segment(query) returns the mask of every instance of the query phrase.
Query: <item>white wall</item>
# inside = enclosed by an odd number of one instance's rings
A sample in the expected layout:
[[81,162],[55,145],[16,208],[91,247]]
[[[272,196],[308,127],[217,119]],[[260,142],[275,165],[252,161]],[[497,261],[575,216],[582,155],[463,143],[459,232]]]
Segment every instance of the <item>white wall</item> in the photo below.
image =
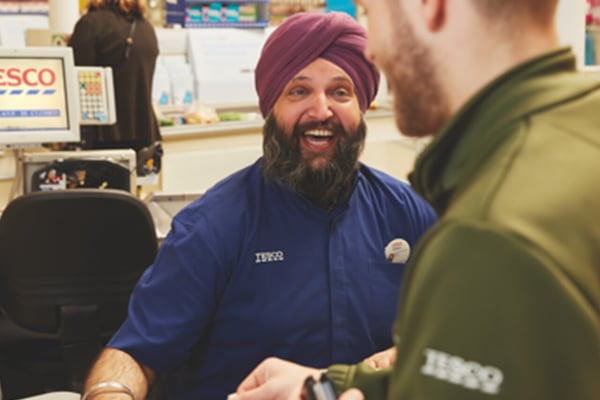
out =
[[586,0],[559,0],[557,16],[557,26],[559,38],[562,44],[571,45],[577,57],[579,67],[584,66],[585,54],[585,24]]

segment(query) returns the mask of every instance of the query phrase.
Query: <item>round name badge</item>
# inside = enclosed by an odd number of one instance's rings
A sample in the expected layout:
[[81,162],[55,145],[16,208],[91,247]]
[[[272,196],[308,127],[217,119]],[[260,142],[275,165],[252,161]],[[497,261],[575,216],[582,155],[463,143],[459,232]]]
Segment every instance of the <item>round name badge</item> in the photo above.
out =
[[389,242],[385,249],[385,256],[387,261],[391,263],[405,263],[410,255],[410,246],[408,242],[404,239],[396,238]]

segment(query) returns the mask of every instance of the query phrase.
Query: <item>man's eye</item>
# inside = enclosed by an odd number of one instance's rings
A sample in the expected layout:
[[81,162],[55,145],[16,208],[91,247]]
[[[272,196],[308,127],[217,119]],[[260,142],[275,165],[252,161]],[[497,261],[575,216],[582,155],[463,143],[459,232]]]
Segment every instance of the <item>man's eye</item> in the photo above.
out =
[[289,91],[289,93],[290,95],[297,96],[306,94],[308,92],[303,88],[295,88]]
[[350,93],[348,90],[344,89],[336,89],[334,92],[335,96],[341,97],[345,97],[350,95]]

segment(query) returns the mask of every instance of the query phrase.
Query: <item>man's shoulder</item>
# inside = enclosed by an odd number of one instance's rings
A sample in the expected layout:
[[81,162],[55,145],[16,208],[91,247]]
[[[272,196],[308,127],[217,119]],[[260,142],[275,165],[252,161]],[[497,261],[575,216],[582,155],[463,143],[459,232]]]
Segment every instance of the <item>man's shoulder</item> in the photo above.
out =
[[363,181],[366,184],[380,191],[391,191],[412,197],[417,195],[416,193],[409,183],[393,176],[383,171],[361,163],[359,169],[359,180]]
[[[395,210],[394,212],[405,214],[409,214],[415,217],[419,215],[431,222],[435,221],[435,213],[431,207],[414,189],[409,183],[394,177],[385,172],[369,166],[361,164],[359,172],[359,190],[369,198],[369,203],[385,206],[388,211]],[[388,207],[393,205],[393,209]]]
[[193,210],[207,215],[213,215],[221,217],[225,217],[235,212],[235,210],[248,209],[252,200],[258,197],[261,189],[263,180],[259,160],[253,164],[237,171],[222,179],[206,190],[198,200],[194,204]]
[[260,185],[263,179],[260,160],[259,160],[254,163],[234,172],[218,181],[214,186],[207,190],[206,194],[216,195],[223,193],[226,195],[231,195],[237,193],[241,193],[250,190],[256,189],[257,185]]
[[175,217],[176,222],[187,230],[203,235],[211,231],[210,237],[228,238],[232,241],[234,236],[241,235],[254,224],[255,208],[260,204],[260,172],[257,176],[254,166],[250,166],[233,173],[207,190],[196,199],[179,211]]
[[393,176],[388,173],[376,168],[360,162],[359,167],[359,174],[364,176],[369,179],[381,181],[383,184],[402,187],[411,187],[407,182]]

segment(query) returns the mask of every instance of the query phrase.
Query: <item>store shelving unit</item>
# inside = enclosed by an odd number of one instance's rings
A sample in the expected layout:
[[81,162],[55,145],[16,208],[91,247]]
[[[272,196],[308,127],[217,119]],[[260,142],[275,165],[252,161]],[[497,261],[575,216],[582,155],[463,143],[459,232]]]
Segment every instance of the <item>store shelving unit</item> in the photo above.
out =
[[25,16],[32,15],[36,16],[37,15],[48,16],[48,1],[35,1],[31,0],[13,1],[0,0],[0,15],[6,16],[15,15],[19,16],[20,15]]
[[269,0],[223,0],[219,1],[207,0],[185,0],[185,16],[184,27],[189,28],[265,28],[269,25],[270,10]]

